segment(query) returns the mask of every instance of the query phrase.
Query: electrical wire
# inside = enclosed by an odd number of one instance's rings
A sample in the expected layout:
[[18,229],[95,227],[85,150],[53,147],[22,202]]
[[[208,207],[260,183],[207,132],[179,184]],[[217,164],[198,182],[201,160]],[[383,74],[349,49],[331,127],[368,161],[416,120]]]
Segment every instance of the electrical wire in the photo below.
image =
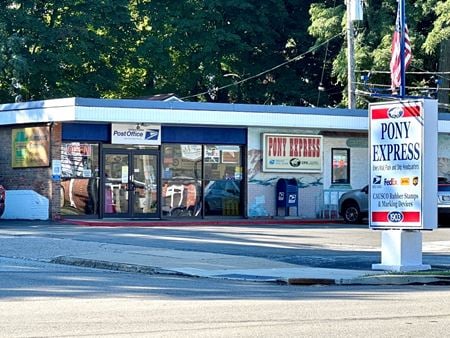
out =
[[[327,42],[326,45],[325,53],[324,58],[322,69],[321,76],[319,84],[319,87],[317,99],[317,104],[315,105],[319,106],[321,93],[321,90],[323,90],[323,82],[324,74],[328,52],[329,42]],[[333,5],[333,11],[335,8],[336,4],[336,0],[334,0]]]
[[[334,39],[344,34],[343,32],[337,34],[325,41],[311,48],[305,52],[291,59],[259,73],[248,77],[243,79],[221,87],[214,88],[214,93],[219,91],[230,87],[239,85],[250,80],[257,78],[265,74],[282,67],[293,62],[300,60],[310,53],[311,53],[318,49],[324,45],[327,44]],[[182,97],[179,99],[183,100],[208,94],[211,92],[211,89],[197,94]]]
[[[408,89],[427,90],[450,90],[450,88],[436,87],[428,87],[410,86],[404,86]],[[355,84],[370,87],[382,87],[391,88],[391,86],[389,85],[380,84],[372,83],[367,83],[355,82]]]
[[[411,74],[420,75],[424,74],[433,75],[450,74],[450,72],[432,72],[428,71],[412,72],[409,71],[405,73],[407,74]],[[355,72],[360,73],[371,73],[378,74],[376,73],[386,74],[390,74],[390,71],[374,70],[355,70]]]
[[[361,90],[357,89],[356,91],[356,95],[361,98],[367,103],[371,103],[372,102],[364,98],[366,97],[370,97],[371,99],[378,100],[388,101],[390,100],[394,101],[399,99],[398,98],[386,96],[381,97],[373,96],[373,93],[371,92]],[[438,106],[446,110],[450,110],[450,104],[443,103],[439,103],[438,101]]]
[[[435,76],[442,79],[449,81],[450,81],[450,77],[444,76],[445,75],[450,75],[450,71],[437,72],[433,72],[427,71],[419,67],[412,65],[411,66],[411,67],[419,70],[420,71],[410,71],[406,72],[406,74],[413,75],[426,75]],[[362,73],[366,73],[371,74],[369,73],[376,74],[390,74],[390,71],[374,70],[357,70],[354,72]],[[438,89],[442,89],[444,88],[440,88]]]
[[[436,72],[435,75],[439,78],[449,81],[450,81],[450,78],[448,77],[446,77],[441,75],[439,75],[443,73],[450,74],[450,72]],[[423,69],[422,69],[419,67],[412,65],[410,66],[412,67],[421,71],[427,72]]]

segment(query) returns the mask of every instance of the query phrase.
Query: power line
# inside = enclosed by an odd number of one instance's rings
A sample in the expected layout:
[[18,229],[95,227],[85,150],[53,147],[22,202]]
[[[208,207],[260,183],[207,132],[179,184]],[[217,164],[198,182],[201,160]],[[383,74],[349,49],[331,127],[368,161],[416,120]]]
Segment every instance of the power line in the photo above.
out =
[[[412,72],[409,71],[405,73],[408,74],[414,74],[419,75],[423,74],[434,75],[443,75],[450,74],[450,72],[432,72],[428,71]],[[390,74],[390,71],[374,70],[357,70],[354,72],[361,73],[371,73],[375,74],[379,73],[384,74]]]
[[[445,80],[450,81],[450,78],[448,77],[446,77],[439,74],[443,73],[447,73],[450,74],[450,72],[436,72],[437,77]],[[420,68],[416,66],[412,66],[412,67],[421,71],[425,71],[425,70]]]
[[[325,53],[324,58],[322,69],[322,71],[319,85],[318,89],[317,102],[317,106],[319,106],[321,93],[324,89],[323,85],[323,81],[326,63],[327,58],[328,54],[329,42],[327,42],[326,45]],[[334,0],[333,6],[333,10],[335,9],[336,5],[336,0]]]
[[[370,103],[371,101],[368,100],[363,97],[369,97],[376,100],[382,100],[386,101],[393,100],[398,100],[398,98],[386,96],[380,97],[381,96],[376,96],[372,95],[375,93],[357,89],[356,91],[356,95],[363,98],[363,99],[366,103]],[[446,110],[450,110],[450,104],[440,103],[438,101],[438,106]]]
[[[407,89],[427,90],[450,90],[450,88],[436,87],[426,87],[410,86],[406,86]],[[384,87],[389,88],[392,86],[388,85],[372,83],[367,83],[355,82],[356,83],[354,84],[361,85],[368,87]]]
[[337,37],[343,35],[342,31],[341,33],[335,35],[327,40],[316,46],[312,47],[307,51],[291,59],[259,73],[248,77],[243,79],[224,86],[211,89],[205,91],[197,94],[186,96],[179,99],[183,100],[200,96],[211,93],[211,91],[217,92],[226,88],[239,85],[250,80],[257,78],[265,74],[282,67],[288,64],[301,59],[308,54],[313,52]]
[[[427,75],[434,76],[438,78],[450,81],[450,77],[444,76],[446,75],[450,75],[450,72],[445,71],[441,72],[435,72],[427,71],[419,67],[412,65],[411,66],[411,67],[419,70],[420,71],[410,71],[406,72],[406,74],[413,75]],[[390,71],[374,70],[361,70],[357,71],[354,71],[359,73],[376,74],[390,74]]]

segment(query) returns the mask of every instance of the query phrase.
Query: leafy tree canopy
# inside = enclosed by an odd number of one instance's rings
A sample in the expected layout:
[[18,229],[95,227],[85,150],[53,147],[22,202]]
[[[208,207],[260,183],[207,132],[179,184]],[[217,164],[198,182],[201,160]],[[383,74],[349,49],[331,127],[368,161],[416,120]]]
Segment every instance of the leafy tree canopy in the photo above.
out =
[[[189,100],[275,104],[333,106],[344,105],[347,80],[346,39],[346,7],[344,1],[248,0],[66,0],[52,1],[30,0],[4,0],[0,18],[0,101],[10,102],[19,95],[26,100],[73,96],[130,98],[172,92]],[[394,27],[397,4],[395,0],[365,0],[364,21],[356,23],[355,52],[358,83],[362,70],[371,70],[370,83],[388,86],[391,37]],[[436,0],[409,1],[407,3],[408,22],[413,50],[413,61],[410,69],[436,71],[441,60],[440,45],[450,37],[450,6],[448,1]],[[407,82],[411,87],[424,87],[434,83],[430,75],[408,75]],[[369,98],[359,95],[359,105],[363,106]],[[411,94],[420,93],[419,89],[410,89]],[[359,90],[367,90],[364,86],[358,85]]]

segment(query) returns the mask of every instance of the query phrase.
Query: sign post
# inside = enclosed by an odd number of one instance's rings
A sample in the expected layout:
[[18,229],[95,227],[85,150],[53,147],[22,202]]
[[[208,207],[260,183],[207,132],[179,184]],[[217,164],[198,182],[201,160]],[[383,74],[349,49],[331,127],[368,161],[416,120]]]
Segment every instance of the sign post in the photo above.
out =
[[420,99],[371,104],[369,108],[370,132],[370,176],[369,220],[370,228],[374,230],[382,230],[382,249],[381,264],[373,264],[371,269],[378,270],[407,271],[425,270],[430,269],[429,265],[422,264],[422,230],[434,230],[437,226],[437,101]]

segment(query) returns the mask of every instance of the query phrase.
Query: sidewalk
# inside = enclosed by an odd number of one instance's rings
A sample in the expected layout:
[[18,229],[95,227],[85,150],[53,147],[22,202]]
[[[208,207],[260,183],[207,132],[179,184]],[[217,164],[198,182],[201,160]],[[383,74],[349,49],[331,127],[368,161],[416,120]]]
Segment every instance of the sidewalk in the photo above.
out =
[[[54,238],[46,237],[8,234],[4,232],[0,237],[0,256],[33,260],[44,262],[149,274],[172,274],[196,277],[215,278],[261,282],[271,282],[296,285],[329,284],[347,285],[352,284],[365,284],[369,285],[382,284],[450,284],[450,276],[395,275],[386,273],[381,271],[321,268],[287,263],[264,258],[204,252],[155,248],[144,246],[115,244],[92,241],[87,241],[65,238]],[[61,225],[66,228],[70,225]]]

